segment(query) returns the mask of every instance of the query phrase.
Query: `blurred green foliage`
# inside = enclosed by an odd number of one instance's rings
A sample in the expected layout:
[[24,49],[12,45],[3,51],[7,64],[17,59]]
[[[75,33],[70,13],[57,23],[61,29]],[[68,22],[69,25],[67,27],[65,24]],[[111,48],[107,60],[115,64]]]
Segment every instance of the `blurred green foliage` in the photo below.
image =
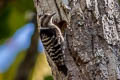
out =
[[[0,45],[5,43],[7,39],[8,40],[11,36],[12,38],[12,36],[16,31],[18,29],[28,22],[29,20],[25,18],[27,13],[31,11],[35,11],[34,5],[33,4],[33,0],[9,0],[5,1],[7,0],[1,0],[5,2],[2,2],[7,4],[5,6],[4,3],[2,8],[0,8]],[[21,62],[24,58],[26,52],[24,51],[25,52],[21,52],[19,55],[18,54],[16,59],[8,71],[2,74],[0,72],[0,80],[14,80],[15,75],[18,67]],[[49,68],[48,67],[47,61],[45,59],[45,55],[43,58],[43,55],[40,55],[38,58],[41,60],[38,60],[36,64],[37,64],[36,66],[40,65],[38,66],[40,67],[34,67],[36,68],[34,72],[34,73],[38,73],[39,72],[38,76],[36,76],[41,78],[42,77],[45,75],[48,77],[46,77],[45,80],[53,80],[52,77],[53,76],[48,76],[46,75],[52,75],[49,73],[51,73]],[[42,70],[44,71],[43,73],[38,70]],[[35,77],[36,77],[34,74],[32,75]],[[42,79],[38,79],[40,80]]]
[[6,38],[6,37],[10,36],[10,29],[8,25],[8,22],[7,22],[9,14],[7,14],[11,12],[10,9],[11,8],[5,8],[5,10],[4,8],[2,12],[1,10],[0,17],[0,39]]
[[[39,54],[37,59],[35,67],[33,71],[32,79],[29,80],[47,80],[45,79],[49,80],[53,80],[51,74],[51,70],[49,66],[48,68],[48,65],[45,54],[43,53],[41,54]],[[38,71],[38,69],[39,69],[39,70]]]
[[16,0],[15,6],[18,10],[19,9],[20,12],[25,12],[27,10],[33,10],[34,8],[33,0]]
[[[16,58],[16,59],[13,64],[8,71],[3,74],[3,80],[14,80],[14,78],[16,74],[17,68],[18,68],[20,63],[24,58],[26,54],[25,50],[24,52],[21,52]],[[23,56],[23,54],[24,54],[24,55]]]
[[0,43],[4,42],[6,39],[13,35],[15,31],[26,23],[28,22],[25,18],[25,13],[28,11],[33,11],[35,9],[33,4],[33,0],[12,0],[14,1],[10,0],[7,1],[5,0],[7,2],[3,2],[7,4],[8,5],[6,5],[1,9],[0,10]]
[[53,77],[51,76],[47,76],[43,79],[46,80],[53,80]]

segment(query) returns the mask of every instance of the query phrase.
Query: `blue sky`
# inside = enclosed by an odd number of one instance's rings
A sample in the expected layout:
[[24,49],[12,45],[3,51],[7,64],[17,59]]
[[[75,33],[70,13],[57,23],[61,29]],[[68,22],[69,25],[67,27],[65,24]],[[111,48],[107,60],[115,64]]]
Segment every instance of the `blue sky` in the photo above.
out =
[[[36,26],[32,23],[29,23],[23,26],[23,27],[16,31],[14,35],[12,36],[14,37],[10,37],[12,38],[8,40],[10,41],[8,41],[2,45],[0,45],[0,73],[2,73],[9,69],[9,68],[16,58],[17,55],[22,51],[27,49],[28,48],[29,48],[31,40],[31,38],[34,32],[35,28],[34,26]],[[44,50],[43,46],[41,41],[39,39],[38,47],[38,51],[42,53]]]

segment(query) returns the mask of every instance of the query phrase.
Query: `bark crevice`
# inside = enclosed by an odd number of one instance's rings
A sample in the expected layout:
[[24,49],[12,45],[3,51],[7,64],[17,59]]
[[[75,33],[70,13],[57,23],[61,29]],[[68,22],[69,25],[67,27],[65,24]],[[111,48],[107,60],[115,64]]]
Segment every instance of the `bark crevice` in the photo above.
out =
[[[56,17],[54,18],[59,21],[58,22],[61,20],[65,20],[68,22],[70,29],[67,28],[65,31],[66,36],[64,36],[65,38],[65,51],[66,59],[65,57],[67,67],[69,69],[67,78],[62,76],[58,73],[60,78],[61,76],[63,80],[115,80],[120,79],[120,56],[120,12],[119,14],[120,8],[117,0],[68,0],[68,5],[65,5],[61,7],[61,4],[63,4],[62,0],[52,0],[48,0],[51,1],[51,5],[54,5],[52,9],[46,8],[49,6],[42,6],[43,9],[51,12],[56,11],[57,13]],[[38,5],[35,5],[37,10],[38,14],[43,11],[38,7]],[[56,78],[55,80],[62,80],[60,79],[59,79],[53,74]],[[65,8],[65,6],[68,6],[70,9]],[[40,4],[39,2],[39,5],[44,5],[46,4]],[[36,0],[34,0],[35,4],[36,4]],[[46,2],[43,0],[38,0],[41,1]],[[51,68],[54,68],[52,65]],[[56,1],[56,5],[54,2]],[[68,13],[66,12],[68,9]]]

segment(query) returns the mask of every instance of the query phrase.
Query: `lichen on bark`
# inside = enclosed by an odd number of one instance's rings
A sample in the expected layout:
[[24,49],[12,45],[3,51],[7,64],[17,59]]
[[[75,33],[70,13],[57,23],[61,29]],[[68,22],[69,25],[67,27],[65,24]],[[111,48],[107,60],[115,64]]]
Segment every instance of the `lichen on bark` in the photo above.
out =
[[[62,76],[62,74],[57,73],[61,79],[57,79],[59,78],[54,73],[53,75],[55,80],[104,80],[119,80],[120,78],[120,43],[119,45],[120,41],[120,12],[119,14],[120,9],[117,0],[68,0],[68,3],[66,4],[63,3],[64,0],[34,0],[35,5],[37,12],[38,15],[45,12],[56,12],[57,14],[55,18],[57,21],[66,20],[68,23],[69,28],[66,29],[64,39],[65,37],[65,46],[66,64],[69,70],[68,73],[67,77]],[[54,69],[54,67],[50,65],[51,68]],[[38,16],[38,21],[39,21],[39,17]],[[62,6],[65,5],[64,7]]]

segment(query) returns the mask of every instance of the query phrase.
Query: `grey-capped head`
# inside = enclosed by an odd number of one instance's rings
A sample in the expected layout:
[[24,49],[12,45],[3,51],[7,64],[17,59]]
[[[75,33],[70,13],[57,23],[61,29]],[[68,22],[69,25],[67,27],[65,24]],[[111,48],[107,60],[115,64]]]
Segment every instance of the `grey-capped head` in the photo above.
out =
[[53,14],[47,13],[46,13],[40,17],[41,19],[41,27],[47,27],[53,24],[52,20],[54,15],[57,13],[51,13]]

